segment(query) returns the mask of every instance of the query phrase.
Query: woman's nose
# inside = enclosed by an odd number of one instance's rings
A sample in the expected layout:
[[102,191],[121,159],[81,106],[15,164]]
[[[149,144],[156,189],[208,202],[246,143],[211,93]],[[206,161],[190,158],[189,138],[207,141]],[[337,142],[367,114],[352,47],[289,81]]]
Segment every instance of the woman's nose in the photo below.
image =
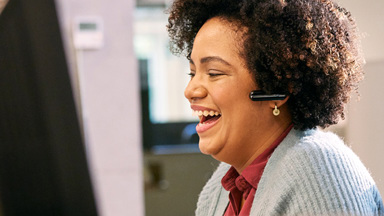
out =
[[189,100],[190,103],[197,100],[202,99],[207,96],[207,92],[206,90],[200,81],[196,78],[198,77],[194,77],[188,84],[184,92],[185,97]]

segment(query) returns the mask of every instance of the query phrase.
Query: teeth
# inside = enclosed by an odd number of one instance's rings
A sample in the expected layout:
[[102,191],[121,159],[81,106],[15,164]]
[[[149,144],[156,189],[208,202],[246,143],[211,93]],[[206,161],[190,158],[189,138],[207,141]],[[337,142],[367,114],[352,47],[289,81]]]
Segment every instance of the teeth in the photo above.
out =
[[192,112],[192,116],[199,116],[197,117],[206,116],[204,117],[211,116],[218,116],[220,113],[216,111],[217,112],[210,110],[212,111],[203,110],[205,111],[199,110],[200,111],[194,110]]

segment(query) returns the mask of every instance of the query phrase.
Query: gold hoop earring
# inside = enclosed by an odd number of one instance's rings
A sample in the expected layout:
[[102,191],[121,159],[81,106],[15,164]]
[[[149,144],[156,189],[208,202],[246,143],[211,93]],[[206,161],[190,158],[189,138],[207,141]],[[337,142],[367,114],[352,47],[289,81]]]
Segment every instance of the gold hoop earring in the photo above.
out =
[[276,104],[275,107],[273,111],[273,115],[276,116],[278,116],[280,114],[280,110],[276,107],[278,106]]

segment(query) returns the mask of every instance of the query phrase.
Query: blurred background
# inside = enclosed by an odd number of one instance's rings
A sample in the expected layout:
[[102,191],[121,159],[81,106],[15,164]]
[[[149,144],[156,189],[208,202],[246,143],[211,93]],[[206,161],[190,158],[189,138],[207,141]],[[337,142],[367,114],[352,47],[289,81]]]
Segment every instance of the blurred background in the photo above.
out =
[[[67,91],[73,95],[73,99],[68,99],[73,105],[72,125],[80,131],[77,145],[85,146],[74,150],[81,152],[78,162],[86,166],[81,170],[89,174],[83,178],[89,178],[89,182],[82,182],[92,188],[84,193],[84,197],[89,197],[87,207],[97,209],[81,215],[94,215],[96,211],[102,216],[145,215],[152,216],[193,215],[199,192],[218,164],[215,160],[200,153],[197,146],[198,138],[195,131],[196,120],[192,117],[189,105],[182,94],[188,81],[189,66],[187,59],[173,56],[169,51],[166,28],[167,18],[166,11],[172,0],[55,0],[53,5],[46,10],[55,10],[51,18],[56,21],[57,29],[51,30],[58,33],[47,36],[47,40],[38,42],[54,48],[50,52],[63,52],[61,67],[68,76]],[[352,12],[364,37],[363,46],[367,64],[365,68],[366,76],[360,88],[360,100],[354,97],[349,107],[346,120],[329,129],[339,134],[361,159],[370,171],[382,194],[384,190],[384,172],[383,165],[384,142],[381,136],[384,132],[382,125],[384,118],[382,110],[384,94],[384,41],[384,13],[384,1],[337,0],[340,4]],[[40,6],[53,3],[48,0],[35,0],[36,10],[30,11],[31,6],[21,0],[10,0],[17,3],[14,10],[24,14],[21,23],[39,11]],[[45,23],[43,17],[34,24],[28,24],[25,31],[30,32],[51,28],[51,24]],[[8,16],[6,1],[0,0],[0,8],[5,10],[0,16],[0,21]],[[67,155],[59,162],[72,163],[71,151],[65,150]],[[26,35],[27,42],[38,39]],[[46,41],[51,39],[62,41],[52,44]],[[67,118],[54,113],[58,119]],[[50,56],[46,55],[44,60],[49,61]],[[6,203],[2,197],[5,210]],[[40,50],[38,45],[33,49]]]

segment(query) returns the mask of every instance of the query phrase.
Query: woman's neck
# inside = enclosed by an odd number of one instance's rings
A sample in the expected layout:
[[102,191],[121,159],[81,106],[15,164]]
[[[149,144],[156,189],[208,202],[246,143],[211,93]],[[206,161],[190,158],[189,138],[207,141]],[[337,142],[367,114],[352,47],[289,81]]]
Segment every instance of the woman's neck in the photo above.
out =
[[263,132],[264,136],[256,138],[257,139],[253,138],[253,142],[258,142],[248,146],[252,146],[252,148],[248,149],[244,149],[245,155],[247,155],[246,160],[243,160],[243,163],[237,164],[231,164],[237,171],[240,175],[244,169],[249,165],[261,154],[275,142],[280,136],[292,123],[291,116],[290,118],[289,112],[280,112],[283,113],[287,113],[286,115],[278,116],[275,123],[267,130],[269,131]]

